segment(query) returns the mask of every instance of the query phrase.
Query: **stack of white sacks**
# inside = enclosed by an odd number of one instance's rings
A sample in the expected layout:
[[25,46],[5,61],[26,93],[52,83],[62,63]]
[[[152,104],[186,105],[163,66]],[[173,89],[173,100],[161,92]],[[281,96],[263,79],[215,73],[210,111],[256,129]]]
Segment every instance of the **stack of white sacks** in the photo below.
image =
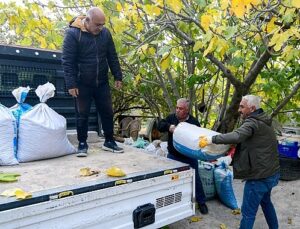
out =
[[18,106],[16,105],[10,109],[8,109],[1,105],[0,110],[0,165],[9,165],[18,164],[18,162],[26,162],[57,157],[75,153],[75,149],[67,139],[66,130],[66,119],[57,113],[47,105],[44,103],[50,98],[54,96],[55,87],[52,83],[48,83],[39,86],[35,91],[41,102],[33,107],[20,104],[20,100],[23,103],[30,88],[17,88],[14,94],[18,102]]

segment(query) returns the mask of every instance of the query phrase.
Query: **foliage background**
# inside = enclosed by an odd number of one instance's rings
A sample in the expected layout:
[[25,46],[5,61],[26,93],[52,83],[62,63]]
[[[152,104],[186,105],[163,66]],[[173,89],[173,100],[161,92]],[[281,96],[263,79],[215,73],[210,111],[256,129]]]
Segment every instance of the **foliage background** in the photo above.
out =
[[120,92],[114,91],[115,116],[133,109],[162,118],[174,110],[176,101],[180,97],[188,97],[193,105],[190,111],[201,120],[202,125],[223,132],[231,131],[238,120],[238,105],[243,95],[251,93],[259,95],[263,98],[263,108],[282,123],[288,122],[293,125],[300,123],[300,96],[299,91],[300,83],[300,43],[300,1],[296,0],[192,0],[118,0],[103,0],[77,1],[69,0],[51,1],[25,0],[0,3],[1,43],[13,44],[57,50],[61,49],[64,32],[73,17],[84,14],[89,7],[96,6],[102,8],[107,16],[106,26],[112,31],[124,74],[124,89]]

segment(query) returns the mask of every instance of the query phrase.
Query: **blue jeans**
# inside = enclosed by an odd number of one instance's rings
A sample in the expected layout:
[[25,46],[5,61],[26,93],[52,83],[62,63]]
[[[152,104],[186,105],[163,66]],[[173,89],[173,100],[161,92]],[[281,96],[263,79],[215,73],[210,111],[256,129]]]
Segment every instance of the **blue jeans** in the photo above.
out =
[[262,209],[268,225],[270,229],[278,229],[278,222],[275,210],[273,205],[271,201],[271,194],[272,188],[278,184],[280,174],[279,172],[267,178],[256,180],[247,180],[245,184],[243,197],[242,210],[241,208],[242,214],[242,219],[240,225],[240,229],[252,229],[253,227],[256,215],[259,205],[261,205]]
[[180,157],[173,154],[168,153],[167,157],[170,159],[171,159],[182,162],[188,164],[194,169],[196,174],[195,181],[196,191],[195,195],[196,197],[196,201],[200,204],[204,204],[205,202],[205,196],[199,173],[198,160],[186,157],[182,155]]

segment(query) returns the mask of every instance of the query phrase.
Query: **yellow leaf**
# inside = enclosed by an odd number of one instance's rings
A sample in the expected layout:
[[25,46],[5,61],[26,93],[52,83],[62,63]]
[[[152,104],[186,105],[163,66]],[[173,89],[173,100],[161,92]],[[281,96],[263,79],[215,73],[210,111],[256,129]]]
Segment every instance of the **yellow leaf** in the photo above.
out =
[[178,14],[181,10],[183,8],[183,4],[181,0],[165,0],[166,4],[170,7],[171,7],[171,8],[174,12]]
[[48,47],[50,49],[55,50],[56,48],[55,44],[54,43],[50,43]]
[[215,44],[218,39],[215,37],[213,37],[210,42],[208,48],[204,51],[203,55],[204,57],[209,53],[213,52],[214,51],[216,47]]
[[202,15],[201,18],[200,22],[202,27],[203,27],[206,32],[208,30],[211,23],[213,23],[213,19],[211,15]]
[[227,229],[227,226],[226,225],[222,223],[221,225],[220,223],[220,229]]
[[140,83],[142,78],[140,74],[139,74],[137,76],[136,74],[134,81],[135,81],[135,85],[136,84]]
[[146,55],[148,47],[148,44],[145,44],[141,46],[138,51],[141,55],[142,54]]
[[262,3],[262,1],[260,0],[249,0],[249,4],[251,4],[255,6],[256,6]]
[[164,0],[156,0],[156,5],[159,6],[163,7],[164,3]]
[[231,10],[232,10],[235,15],[239,18],[243,18],[246,12],[246,7],[244,3],[244,0],[232,0]]
[[156,51],[157,50],[153,47],[151,47],[148,49],[148,53],[151,55],[155,55]]
[[80,171],[80,176],[91,176],[97,174],[98,174],[101,172],[96,170],[91,170],[91,169],[87,167],[85,168],[81,168]]
[[144,27],[142,22],[137,22],[136,27],[137,32],[138,32],[142,31]]
[[300,1],[298,0],[291,0],[291,5],[296,8],[300,8]]
[[116,8],[118,12],[120,12],[124,9],[123,8],[120,2],[118,1],[116,4]]
[[44,17],[43,17],[40,22],[45,25],[49,25],[50,23],[49,19],[48,19]]
[[196,216],[194,216],[190,218],[190,222],[198,222],[202,220],[202,217]]
[[28,192],[26,192],[20,189],[21,190],[16,190],[15,193],[17,199],[27,199],[32,197],[32,194]]
[[80,171],[80,176],[90,176],[91,173],[90,168],[81,168]]
[[267,33],[271,33],[277,28],[275,24],[274,23],[276,19],[277,18],[273,17],[272,18],[268,24],[267,23],[266,29]]
[[169,67],[170,63],[170,53],[165,54],[162,58],[162,59],[160,63],[161,70],[164,71]]
[[221,0],[220,2],[221,10],[226,10],[228,8],[229,2],[228,0]]
[[2,192],[1,195],[1,196],[12,197],[16,195],[16,193],[15,195],[16,191],[23,191],[19,188],[15,188],[11,189],[8,189]]
[[292,26],[289,30],[291,31],[291,34],[295,36],[299,39],[300,39],[300,33],[298,29],[296,27]]
[[241,214],[241,210],[239,209],[234,209],[233,211],[232,209],[232,214],[235,215],[240,215]]
[[116,167],[112,166],[114,167],[112,167],[108,169],[107,170],[106,172],[108,176],[119,177],[127,176],[126,175],[120,168]]
[[121,33],[127,29],[128,27],[128,26],[124,20],[117,18],[114,17],[112,20],[114,30],[117,34]]
[[146,4],[144,8],[146,13],[150,15],[159,16],[161,13],[161,9],[158,7],[154,5]]
[[216,50],[220,55],[222,58],[223,56],[229,48],[228,42],[222,39],[218,39],[218,41],[216,43]]
[[155,16],[159,16],[161,13],[161,9],[159,7],[155,6],[153,8],[153,13]]
[[201,48],[202,48],[202,42],[200,41],[196,41],[194,47],[193,46],[193,51],[196,52]]
[[254,39],[256,42],[261,41],[261,36],[258,34],[257,33],[254,37]]
[[273,47],[275,51],[279,51],[283,45],[288,39],[292,34],[292,31],[290,30],[288,30],[283,33],[275,33],[270,41],[269,46],[275,46]]
[[287,46],[283,51],[282,55],[282,59],[283,57],[285,61],[288,62],[294,59],[295,59],[299,56],[300,52],[300,51],[296,50],[292,47],[291,46]]
[[47,46],[47,42],[45,38],[44,37],[40,37],[39,42],[40,40],[40,47],[42,48],[46,48]]
[[236,40],[236,42],[241,44],[242,46],[246,46],[247,45],[245,41],[240,37],[237,37]]

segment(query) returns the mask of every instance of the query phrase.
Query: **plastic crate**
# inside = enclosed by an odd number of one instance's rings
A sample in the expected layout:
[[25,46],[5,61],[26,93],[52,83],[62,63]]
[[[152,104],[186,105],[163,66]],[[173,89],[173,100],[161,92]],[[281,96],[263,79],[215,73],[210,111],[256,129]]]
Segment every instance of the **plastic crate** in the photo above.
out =
[[300,179],[300,159],[296,159],[283,157],[280,156],[280,179],[288,181]]
[[278,149],[280,156],[291,158],[297,159],[298,157],[298,153],[299,147],[298,142],[292,141],[283,141],[278,144]]

